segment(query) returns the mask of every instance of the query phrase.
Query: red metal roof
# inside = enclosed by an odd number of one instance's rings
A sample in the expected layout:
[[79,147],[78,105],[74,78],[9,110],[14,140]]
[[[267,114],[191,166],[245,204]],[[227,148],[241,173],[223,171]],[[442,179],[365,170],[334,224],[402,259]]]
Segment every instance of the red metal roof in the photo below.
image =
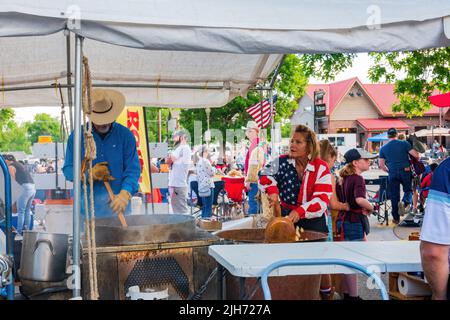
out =
[[[306,92],[311,99],[313,100],[315,90],[322,89],[327,93],[324,97],[324,102],[327,106],[326,113],[328,116],[334,110],[346,94],[356,82],[359,83],[362,88],[365,92],[372,100],[383,116],[392,116],[392,105],[399,102],[394,92],[394,84],[362,84],[358,78],[355,77],[350,79],[328,84],[312,84],[308,85]],[[438,107],[432,106],[432,108],[425,112],[425,115],[439,115]],[[396,113],[396,116],[403,116],[403,113]]]
[[409,129],[409,127],[404,121],[397,119],[357,119],[357,122],[364,128],[369,131],[377,131],[386,130],[390,128],[395,128],[400,130],[405,129]]

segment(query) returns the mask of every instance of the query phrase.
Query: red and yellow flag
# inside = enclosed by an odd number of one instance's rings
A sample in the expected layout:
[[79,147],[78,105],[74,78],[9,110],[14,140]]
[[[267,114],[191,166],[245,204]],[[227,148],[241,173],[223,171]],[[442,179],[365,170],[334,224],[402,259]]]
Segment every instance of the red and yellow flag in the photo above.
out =
[[141,168],[141,175],[139,179],[139,190],[144,193],[150,193],[151,189],[149,172],[148,153],[148,142],[146,137],[144,116],[143,107],[126,107],[119,116],[116,121],[130,129],[136,140],[137,151]]

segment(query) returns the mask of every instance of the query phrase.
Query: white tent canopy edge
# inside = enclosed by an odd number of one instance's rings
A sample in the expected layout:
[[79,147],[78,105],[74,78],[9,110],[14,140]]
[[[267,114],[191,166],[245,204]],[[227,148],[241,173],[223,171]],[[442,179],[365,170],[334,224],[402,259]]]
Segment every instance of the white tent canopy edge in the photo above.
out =
[[[446,1],[431,0],[427,1],[412,0],[384,1],[327,1],[323,0],[298,2],[292,0],[268,1],[262,6],[254,0],[242,3],[235,0],[214,2],[213,7],[205,0],[183,4],[181,0],[174,1],[169,4],[159,1],[134,0],[132,5],[118,0],[106,2],[70,1],[59,1],[3,0],[0,6],[0,37],[46,35],[58,32],[66,28],[77,34],[75,45],[75,131],[74,180],[79,181],[80,176],[81,72],[82,42],[84,37],[117,45],[154,50],[162,50],[262,54],[345,52],[409,50],[450,46],[449,29],[450,3]],[[74,296],[80,295],[79,252],[80,230],[79,226],[80,202],[80,184],[74,184],[74,216],[73,267],[75,279]],[[66,19],[75,17],[66,15],[68,8],[79,8],[79,17],[69,24]],[[145,14],[151,14],[152,23],[141,24],[137,18],[147,18]],[[155,17],[163,17],[168,24],[155,24]],[[372,24],[370,8],[374,9]],[[88,20],[96,15],[98,20]],[[8,290],[8,298],[14,293]],[[227,26],[219,26],[226,21]],[[267,27],[257,29],[257,25]],[[247,13],[244,19],[241,12]],[[283,24],[288,28],[279,28]],[[183,23],[177,24],[179,18]]]

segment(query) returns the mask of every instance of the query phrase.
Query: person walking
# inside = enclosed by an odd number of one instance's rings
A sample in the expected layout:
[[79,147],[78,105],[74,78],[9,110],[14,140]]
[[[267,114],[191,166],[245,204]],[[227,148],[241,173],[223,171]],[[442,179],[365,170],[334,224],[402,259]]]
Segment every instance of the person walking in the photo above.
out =
[[174,133],[172,137],[175,144],[175,149],[170,153],[166,163],[170,164],[169,179],[169,183],[168,183],[171,202],[172,212],[178,214],[188,214],[187,196],[188,192],[188,187],[187,183],[188,173],[190,166],[192,153],[187,141],[187,132],[180,130]]
[[[380,169],[388,173],[388,177],[391,194],[393,224],[399,224],[400,220],[399,212],[403,216],[411,205],[412,201],[412,177],[410,165],[409,154],[417,159],[419,158],[419,153],[413,149],[410,143],[406,141],[402,141],[397,139],[398,134],[396,128],[390,128],[387,133],[388,134],[389,142],[380,148],[379,161]],[[402,186],[404,194],[401,202],[400,199],[400,183]]]

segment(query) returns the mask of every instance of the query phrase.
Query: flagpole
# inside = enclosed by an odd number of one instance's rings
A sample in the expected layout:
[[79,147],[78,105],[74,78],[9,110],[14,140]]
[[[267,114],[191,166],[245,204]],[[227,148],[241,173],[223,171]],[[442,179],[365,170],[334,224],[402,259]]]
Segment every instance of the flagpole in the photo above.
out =
[[270,89],[269,94],[270,113],[271,121],[271,152],[273,156],[274,154],[275,147],[274,140],[274,133],[275,135],[274,126],[274,122],[273,103],[273,93],[272,89]]
[[260,111],[261,115],[260,124],[260,142],[262,141],[262,137],[263,137],[262,133],[263,129],[263,93],[261,88],[260,90]]

